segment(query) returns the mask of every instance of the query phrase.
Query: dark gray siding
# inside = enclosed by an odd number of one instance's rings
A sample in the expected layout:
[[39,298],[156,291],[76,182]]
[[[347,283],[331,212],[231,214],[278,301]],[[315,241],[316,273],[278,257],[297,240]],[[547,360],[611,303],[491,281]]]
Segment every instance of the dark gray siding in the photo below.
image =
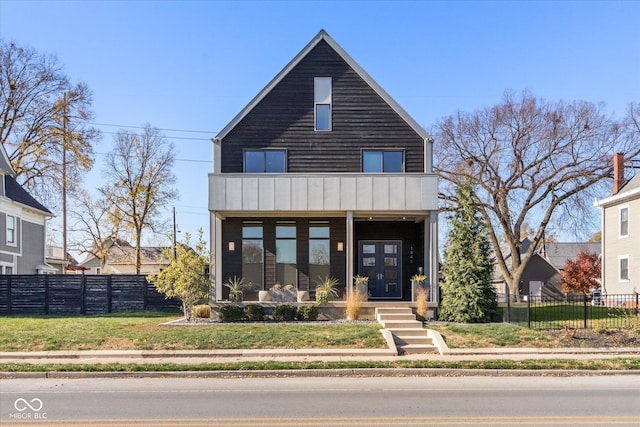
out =
[[424,222],[417,223],[409,221],[395,221],[379,222],[357,221],[354,224],[354,238],[356,246],[354,252],[354,265],[356,269],[353,274],[361,274],[357,271],[358,261],[358,242],[362,240],[398,240],[402,241],[402,299],[406,301],[411,300],[411,285],[410,278],[417,273],[419,267],[423,267],[425,271],[427,270],[423,264],[423,260],[424,254],[423,250]]
[[[223,245],[222,283],[235,276],[242,277],[242,218],[229,218],[223,221],[222,233]],[[346,268],[345,251],[337,252],[337,242],[346,242],[346,220],[342,218],[319,218],[315,220],[329,221],[330,233],[330,255],[331,275],[340,281],[339,292],[344,293],[345,286]],[[315,290],[315,278],[309,278],[309,222],[315,218],[299,218],[295,219],[297,235],[297,244],[298,290]],[[264,266],[264,288],[268,289],[274,285],[276,280],[275,265],[276,261],[275,238],[275,229],[278,218],[266,218],[262,220],[263,228]],[[231,252],[228,250],[229,242],[235,242],[235,251]],[[257,294],[244,295],[247,300],[257,299]],[[228,298],[228,288],[223,287],[223,299]],[[282,218],[282,220],[292,221],[292,218]],[[248,220],[255,221],[255,217]]]
[[[405,172],[424,172],[424,141],[326,42],[322,41],[266,95],[222,141],[222,173],[243,172],[243,151],[247,149],[284,148],[288,150],[288,172],[298,173],[321,172],[361,172],[361,149],[405,149]],[[314,77],[332,77],[332,131],[314,131]]]

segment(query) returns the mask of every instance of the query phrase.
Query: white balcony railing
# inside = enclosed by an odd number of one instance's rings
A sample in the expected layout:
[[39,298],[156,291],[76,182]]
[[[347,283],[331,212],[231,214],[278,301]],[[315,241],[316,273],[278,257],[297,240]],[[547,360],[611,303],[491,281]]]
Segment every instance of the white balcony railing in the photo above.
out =
[[251,211],[352,211],[375,212],[415,212],[437,210],[438,206],[437,193],[437,176],[432,174],[365,174],[361,173],[340,174],[209,174],[209,211],[218,211],[242,212]]

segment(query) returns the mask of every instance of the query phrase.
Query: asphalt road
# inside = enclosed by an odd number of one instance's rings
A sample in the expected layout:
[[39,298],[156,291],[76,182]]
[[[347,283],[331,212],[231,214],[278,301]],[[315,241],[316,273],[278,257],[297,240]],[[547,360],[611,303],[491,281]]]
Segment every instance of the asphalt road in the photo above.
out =
[[36,425],[57,426],[363,426],[486,425],[494,426],[587,425],[640,425],[640,376],[618,376],[556,377],[472,377],[360,378],[356,377],[314,378],[204,379],[200,378],[108,379],[20,379],[0,381],[0,423],[3,427]]

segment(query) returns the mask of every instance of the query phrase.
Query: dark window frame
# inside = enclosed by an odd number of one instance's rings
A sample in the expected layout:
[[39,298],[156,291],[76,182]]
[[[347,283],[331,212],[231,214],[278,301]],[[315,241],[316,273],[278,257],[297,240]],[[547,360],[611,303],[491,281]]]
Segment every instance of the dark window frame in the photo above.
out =
[[[390,148],[388,149],[365,149],[361,150],[361,171],[364,173],[404,173],[406,168],[406,150],[397,148]],[[377,171],[369,171],[365,170],[365,153],[380,153],[382,161],[381,170]],[[401,163],[401,167],[399,171],[395,170],[391,171],[385,170],[385,153],[400,153],[402,157]]]
[[[287,173],[288,165],[288,150],[279,148],[270,148],[268,149],[247,149],[243,150],[243,173]],[[269,171],[268,168],[267,154],[282,153],[283,157],[283,170],[277,170]],[[261,170],[255,170],[247,171],[247,153],[258,153],[262,154],[262,166]]]

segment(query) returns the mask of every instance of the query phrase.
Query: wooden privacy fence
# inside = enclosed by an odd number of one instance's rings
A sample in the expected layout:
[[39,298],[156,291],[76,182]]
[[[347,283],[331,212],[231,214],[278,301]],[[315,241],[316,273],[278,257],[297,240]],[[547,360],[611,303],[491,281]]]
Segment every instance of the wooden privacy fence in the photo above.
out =
[[179,300],[167,299],[142,275],[0,275],[0,315],[31,314],[104,314],[114,312],[141,310],[169,310],[180,309]]

